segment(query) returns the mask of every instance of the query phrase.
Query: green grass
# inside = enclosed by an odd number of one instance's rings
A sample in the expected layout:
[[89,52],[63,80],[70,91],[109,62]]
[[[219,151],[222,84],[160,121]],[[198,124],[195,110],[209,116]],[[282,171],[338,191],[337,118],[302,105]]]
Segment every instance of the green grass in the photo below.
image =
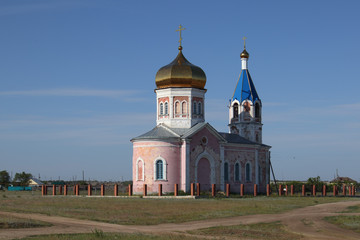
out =
[[201,229],[193,231],[188,231],[188,233],[193,234],[209,236],[227,237],[231,237],[262,240],[262,239],[271,240],[284,240],[291,239],[295,240],[301,238],[301,235],[295,234],[288,231],[287,230],[284,225],[279,222],[272,222],[270,223],[262,223],[245,225],[223,226]]
[[336,225],[342,228],[352,230],[356,232],[360,233],[360,216],[331,216],[329,217],[325,217],[324,220]]
[[355,206],[351,206],[347,207],[344,211],[341,212],[344,213],[359,213],[360,211],[360,205],[353,205]]
[[25,193],[11,193],[0,199],[0,211],[6,211],[32,213],[40,213],[50,215],[61,216],[120,224],[150,225],[164,223],[175,223],[198,220],[257,214],[268,214],[285,212],[293,209],[303,207],[324,203],[352,200],[355,200],[351,198],[338,198],[274,197],[236,198],[196,199],[134,199],[112,198],[99,198],[51,196],[41,197],[40,195]]
[[17,218],[13,217],[0,215],[0,229],[4,229],[23,228],[29,228],[40,227],[51,226],[51,224],[43,222],[30,219]]
[[96,240],[100,239],[113,240],[140,240],[138,239],[145,240],[198,240],[203,238],[200,238],[189,236],[174,234],[154,235],[135,233],[137,234],[129,234],[121,233],[117,234],[113,233],[101,233],[101,231],[96,231],[98,232],[93,231],[93,233],[87,234],[70,234],[48,235],[36,236],[20,239],[23,240],[35,240],[33,239],[40,240],[78,240]]

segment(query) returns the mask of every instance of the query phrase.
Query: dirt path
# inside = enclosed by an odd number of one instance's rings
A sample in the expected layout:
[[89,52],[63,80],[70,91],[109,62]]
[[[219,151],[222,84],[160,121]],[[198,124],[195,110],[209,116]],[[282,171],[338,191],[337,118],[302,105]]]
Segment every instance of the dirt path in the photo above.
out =
[[113,232],[134,233],[138,232],[145,233],[168,233],[212,227],[221,225],[225,226],[230,225],[249,224],[263,222],[269,222],[280,221],[287,226],[289,230],[295,233],[299,233],[303,235],[304,239],[319,240],[323,240],[340,239],[345,240],[360,239],[360,235],[352,231],[342,229],[337,227],[322,220],[324,216],[347,215],[360,215],[360,213],[347,214],[349,213],[337,213],[349,206],[355,205],[360,203],[359,201],[350,201],[348,202],[342,202],[323,204],[297,209],[281,214],[271,214],[253,215],[207,220],[189,222],[177,224],[164,224],[149,226],[127,225],[121,225],[69,218],[64,217],[50,216],[39,214],[14,213],[8,212],[0,212],[1,215],[32,219],[52,223],[52,227],[33,228],[23,229],[10,229],[0,230],[0,239],[9,239],[26,237],[32,235],[78,233],[87,233],[91,232],[95,229],[100,229],[104,232]]

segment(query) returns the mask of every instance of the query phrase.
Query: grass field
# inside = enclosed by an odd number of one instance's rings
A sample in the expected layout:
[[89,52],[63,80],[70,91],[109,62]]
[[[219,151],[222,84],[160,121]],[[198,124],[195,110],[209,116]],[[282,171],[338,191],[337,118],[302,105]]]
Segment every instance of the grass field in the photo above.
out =
[[20,228],[27,228],[40,227],[51,226],[51,224],[44,222],[28,219],[18,218],[6,216],[1,216],[0,214],[0,229]]
[[[360,216],[333,216],[329,217],[326,217],[323,219],[342,228],[352,230],[356,232],[360,233]],[[356,206],[352,206],[348,207],[345,211],[342,211],[342,213],[359,213],[360,211],[360,205],[354,205]]]
[[115,240],[140,240],[138,239],[145,240],[194,240],[205,239],[186,235],[168,234],[160,235],[138,234],[121,234],[109,233],[95,232],[90,234],[68,234],[52,235],[48,235],[36,236],[20,239],[23,240],[79,240],[96,240],[100,239]]
[[134,199],[112,198],[99,198],[51,196],[42,197],[36,193],[15,193],[5,192],[0,199],[0,211],[6,211],[32,213],[38,213],[84,219],[120,224],[150,225],[164,223],[177,223],[181,222],[207,219],[256,214],[267,214],[284,212],[293,209],[317,204],[341,201],[353,199],[351,198],[336,198],[326,197],[322,198],[304,197],[265,197],[247,198],[195,199],[170,200],[162,199]]
[[285,226],[278,222],[273,222],[271,223],[264,223],[244,225],[226,226],[222,226],[196,230],[197,231],[189,231],[190,234],[193,234],[209,236],[230,237],[240,237],[246,239],[269,240],[285,240],[290,239],[295,240],[301,238],[301,235],[295,234],[290,232],[286,230]]
[[35,236],[22,239],[23,240],[37,239],[42,240],[42,239],[57,240],[85,240],[108,239],[133,240],[137,239],[152,240],[191,240],[206,239],[210,236],[221,237],[221,239],[236,239],[238,238],[264,240],[285,240],[289,239],[296,240],[301,238],[301,235],[295,234],[288,231],[286,229],[283,225],[278,222],[271,223],[264,223],[245,225],[241,225],[222,227],[224,226],[202,229],[195,231],[188,231],[188,235],[180,234],[168,234],[160,235],[138,234],[126,234],[104,233],[98,230],[94,230],[92,234],[69,234],[53,235]]

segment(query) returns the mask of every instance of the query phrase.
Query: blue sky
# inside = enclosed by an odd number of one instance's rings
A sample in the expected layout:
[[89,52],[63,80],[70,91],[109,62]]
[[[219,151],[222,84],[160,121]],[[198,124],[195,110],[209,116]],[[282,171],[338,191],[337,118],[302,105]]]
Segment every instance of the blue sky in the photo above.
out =
[[272,161],[277,178],[301,180],[320,175],[323,180],[332,180],[337,168],[340,176],[348,176],[359,181],[360,109],[359,82],[360,30],[359,1],[127,1],[73,0],[51,1],[47,0],[15,1],[0,1],[0,131],[0,169],[15,173],[25,171],[45,179],[81,179],[83,169],[86,179],[113,180],[130,179],[132,150],[130,139],[143,133],[155,126],[155,75],[158,69],[173,60],[177,56],[178,37],[177,28],[181,23],[186,29],[183,33],[183,53],[190,62],[202,68],[207,75],[206,120],[220,131],[227,131],[228,115],[227,103],[231,97],[241,70],[239,55],[243,47],[242,37],[247,36],[247,49],[250,54],[249,69],[263,105],[263,142],[272,146]]

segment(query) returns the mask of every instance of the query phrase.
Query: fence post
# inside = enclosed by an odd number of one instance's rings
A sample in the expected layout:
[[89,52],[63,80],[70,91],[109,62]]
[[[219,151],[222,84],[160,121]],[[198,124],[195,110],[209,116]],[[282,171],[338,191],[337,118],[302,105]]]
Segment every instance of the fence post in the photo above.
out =
[[88,196],[91,196],[92,194],[92,189],[91,184],[88,184]]
[[282,185],[280,183],[279,188],[279,196],[282,196],[283,188],[282,190]]
[[216,184],[212,184],[212,197],[215,197],[216,193]]
[[191,196],[194,196],[195,192],[195,183],[191,183]]
[[162,196],[162,184],[159,184],[158,187],[158,196]]
[[65,183],[64,188],[64,196],[66,196],[68,192],[68,187]]
[[143,196],[147,196],[147,184],[143,184]]
[[291,185],[291,196],[295,195],[294,194],[294,185]]
[[226,186],[226,197],[229,197],[230,193],[230,184],[227,183]]
[[343,196],[346,196],[346,186],[347,185],[343,184]]
[[101,186],[101,196],[105,196],[105,186],[103,183]]
[[270,194],[270,184],[267,184],[267,195],[269,198]]
[[333,185],[333,196],[335,197],[337,195],[336,192],[336,185]]
[[355,196],[355,185],[353,185],[352,188],[352,196]]
[[302,185],[302,196],[305,196],[305,185]]
[[114,196],[118,196],[118,186],[116,183],[114,186]]
[[326,196],[327,192],[326,191],[326,185],[323,185],[323,196]]
[[77,196],[79,196],[79,190],[80,192],[79,185],[80,184],[77,184],[75,190],[76,197]]
[[132,184],[129,184],[128,187],[128,196],[132,196],[133,194],[133,188]]
[[174,184],[174,196],[178,196],[178,184]]
[[316,185],[313,185],[312,194],[315,198],[316,195]]
[[254,197],[258,196],[257,195],[257,184],[254,184]]
[[196,195],[199,196],[200,196],[200,183],[197,183],[196,186]]
[[53,185],[53,196],[57,195],[56,194],[56,185]]
[[241,184],[240,187],[240,196],[243,197],[244,195],[244,184]]
[[353,195],[352,194],[352,186],[350,186],[352,185],[348,186],[349,196]]
[[43,184],[41,190],[42,188],[42,196],[46,195],[45,194],[45,190],[43,189],[45,189]]

